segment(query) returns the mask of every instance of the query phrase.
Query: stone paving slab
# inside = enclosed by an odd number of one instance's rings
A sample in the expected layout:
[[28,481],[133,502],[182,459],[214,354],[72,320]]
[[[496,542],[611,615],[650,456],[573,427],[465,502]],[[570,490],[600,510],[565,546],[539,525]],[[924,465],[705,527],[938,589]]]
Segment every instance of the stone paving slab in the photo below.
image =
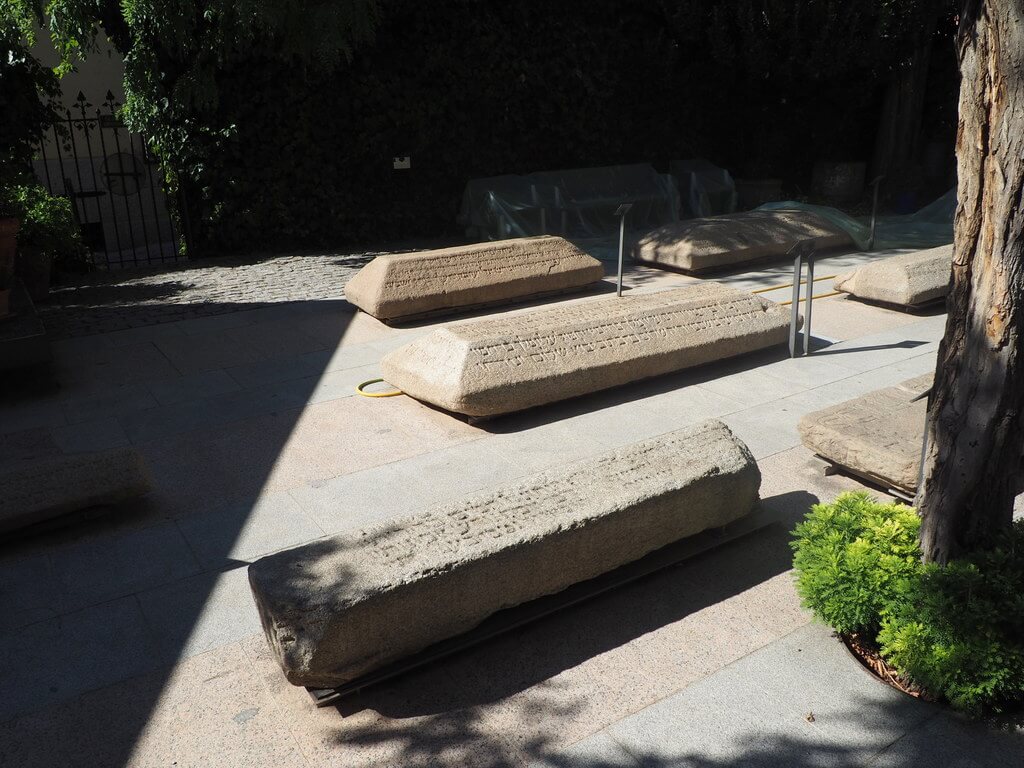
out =
[[141,674],[149,670],[157,657],[156,640],[143,618],[135,597],[130,596],[103,603],[77,612],[33,623],[16,632],[0,637],[0,717],[1,723],[21,714],[74,698],[87,691]]
[[[176,766],[180,768],[206,768],[214,755],[218,768],[242,768],[264,765],[280,768],[308,768],[309,764],[280,718],[271,698],[241,644],[230,644],[178,664],[172,672],[160,669],[82,694],[75,699],[0,726],[0,765],[28,768],[115,766],[119,768],[150,768],[154,766]],[[137,704],[154,701],[153,709]]]
[[[956,755],[970,758],[964,765],[1009,766],[1024,747],[1024,734],[1001,734],[950,715],[939,707],[902,695],[871,676],[845,650],[826,628],[810,624],[681,691],[573,746],[533,764],[536,768],[575,765],[591,768],[616,765],[685,768],[712,765],[793,768],[829,766],[946,765]],[[956,733],[951,754],[935,748],[946,741],[948,732]],[[930,741],[933,745],[915,756],[910,748]],[[927,753],[938,761],[923,759]]]

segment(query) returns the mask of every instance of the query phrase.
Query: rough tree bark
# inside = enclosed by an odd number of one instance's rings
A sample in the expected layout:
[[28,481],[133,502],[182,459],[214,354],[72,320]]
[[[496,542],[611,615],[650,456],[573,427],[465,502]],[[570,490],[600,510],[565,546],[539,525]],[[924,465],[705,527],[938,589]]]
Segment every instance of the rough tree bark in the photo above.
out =
[[1013,500],[1024,482],[1024,248],[1024,0],[967,0],[961,17],[959,39],[961,82],[957,144],[958,172],[958,207],[956,212],[954,257],[945,336],[939,349],[935,383],[928,414],[928,447],[918,505],[922,517],[921,542],[925,559],[943,563],[965,551],[988,546],[997,532],[1011,525]]

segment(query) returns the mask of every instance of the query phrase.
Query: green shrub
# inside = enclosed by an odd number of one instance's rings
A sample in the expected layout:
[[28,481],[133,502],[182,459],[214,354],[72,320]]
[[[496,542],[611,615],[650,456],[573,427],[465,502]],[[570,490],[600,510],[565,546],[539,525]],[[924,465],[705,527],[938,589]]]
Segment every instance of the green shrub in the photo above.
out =
[[876,631],[886,610],[898,597],[918,568],[921,554],[918,542],[919,518],[912,508],[899,504],[881,504],[863,492],[840,495],[833,504],[816,504],[794,531],[794,567],[797,573],[797,590],[806,605],[818,618],[842,633]]
[[64,197],[50,195],[44,187],[33,181],[11,187],[6,196],[12,204],[13,214],[22,220],[18,239],[20,258],[41,257],[53,260],[54,264],[69,271],[80,269],[86,263],[87,257],[81,239],[79,227],[75,219],[70,200]]
[[929,691],[943,694],[955,708],[976,714],[987,709],[1001,711],[1024,703],[1024,520],[1018,521],[993,550],[979,552],[943,567],[931,564],[921,566],[906,592],[884,618],[878,639],[884,659]]
[[[125,57],[125,103],[121,116],[159,158],[177,205],[185,209],[195,252],[281,249],[453,233],[464,184],[475,177],[651,160],[664,170],[671,158],[702,156],[739,171],[782,173],[794,184],[809,180],[815,159],[868,158],[877,132],[876,108],[889,79],[937,10],[931,0],[853,4],[847,0],[738,1],[734,2],[581,0],[546,3],[499,0],[248,0],[232,3],[132,0],[118,2],[5,0],[14,29],[29,39],[37,25],[52,35],[66,70],[103,33]],[[410,171],[392,171],[392,156],[411,155]],[[956,77],[949,73],[945,100],[955,104]]]

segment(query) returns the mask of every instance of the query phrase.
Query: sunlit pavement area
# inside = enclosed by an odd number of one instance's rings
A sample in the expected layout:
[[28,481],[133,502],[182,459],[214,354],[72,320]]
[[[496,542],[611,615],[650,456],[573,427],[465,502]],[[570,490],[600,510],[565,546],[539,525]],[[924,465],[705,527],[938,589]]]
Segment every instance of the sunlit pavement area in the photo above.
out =
[[[863,486],[845,475],[826,476],[796,435],[799,416],[932,370],[945,319],[940,309],[914,315],[831,296],[813,303],[814,355],[791,360],[782,348],[474,425],[402,397],[371,399],[355,396],[354,386],[377,375],[383,354],[429,331],[437,323],[392,329],[356,311],[342,299],[343,283],[367,257],[308,257],[155,276],[66,295],[44,314],[55,333],[55,388],[31,387],[0,405],[0,434],[42,429],[67,451],[134,445],[144,456],[156,482],[152,496],[115,514],[0,545],[0,766],[592,766],[1021,765],[1021,735],[996,732],[905,697],[873,679],[800,606],[792,585],[788,531],[811,504]],[[762,471],[762,504],[779,522],[667,570],[319,711],[304,691],[287,683],[267,650],[246,581],[245,564],[265,554],[405,514],[711,417],[722,418],[750,447]],[[634,266],[625,277],[630,290],[658,290],[694,279]],[[782,264],[720,281],[750,289],[791,282],[791,267]],[[852,254],[819,260],[816,274],[828,275],[883,254]],[[762,295],[788,300],[789,287]]]

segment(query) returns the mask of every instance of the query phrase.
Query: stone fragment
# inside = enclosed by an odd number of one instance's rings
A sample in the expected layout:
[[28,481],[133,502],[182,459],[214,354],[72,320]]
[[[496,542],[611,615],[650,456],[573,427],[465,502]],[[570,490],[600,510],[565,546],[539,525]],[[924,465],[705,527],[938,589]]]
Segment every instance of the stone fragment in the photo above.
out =
[[602,264],[559,236],[544,236],[513,239],[403,254],[386,254],[377,257],[354,276],[344,288],[347,300],[369,314],[383,320],[396,320],[529,298],[582,289],[602,279],[604,274]]
[[901,254],[870,263],[837,277],[834,283],[835,289],[866,300],[910,307],[927,303],[945,297],[948,291],[952,267],[953,248],[951,244],[930,249]]
[[931,387],[933,374],[926,374],[905,381],[896,386],[881,389],[843,403],[805,415],[800,421],[798,427],[803,444],[818,455],[856,474],[888,487],[913,494],[917,488],[928,398],[912,401]]
[[792,210],[755,211],[679,221],[649,232],[637,242],[633,252],[634,261],[695,273],[784,256],[794,245],[805,240],[812,240],[818,250],[852,246],[852,241],[848,233],[820,216],[808,211]]
[[268,641],[290,682],[311,687],[333,688],[434,644],[472,629],[493,613],[559,591],[612,570],[678,540],[738,520],[751,512],[757,501],[761,475],[748,449],[719,421],[707,421],[568,466],[536,475],[511,486],[435,507],[414,517],[322,540],[263,558],[249,566],[249,580]]
[[711,281],[653,293],[631,294],[551,307],[520,314],[447,325],[386,355],[381,362],[383,378],[410,396],[450,411],[476,417],[487,417],[520,410],[735,356],[787,341],[789,311],[773,302]]
[[120,503],[147,493],[150,489],[149,477],[139,453],[133,449],[115,449],[106,451],[69,454],[53,453],[32,456],[17,456],[0,464],[0,533],[11,531],[92,507]]

